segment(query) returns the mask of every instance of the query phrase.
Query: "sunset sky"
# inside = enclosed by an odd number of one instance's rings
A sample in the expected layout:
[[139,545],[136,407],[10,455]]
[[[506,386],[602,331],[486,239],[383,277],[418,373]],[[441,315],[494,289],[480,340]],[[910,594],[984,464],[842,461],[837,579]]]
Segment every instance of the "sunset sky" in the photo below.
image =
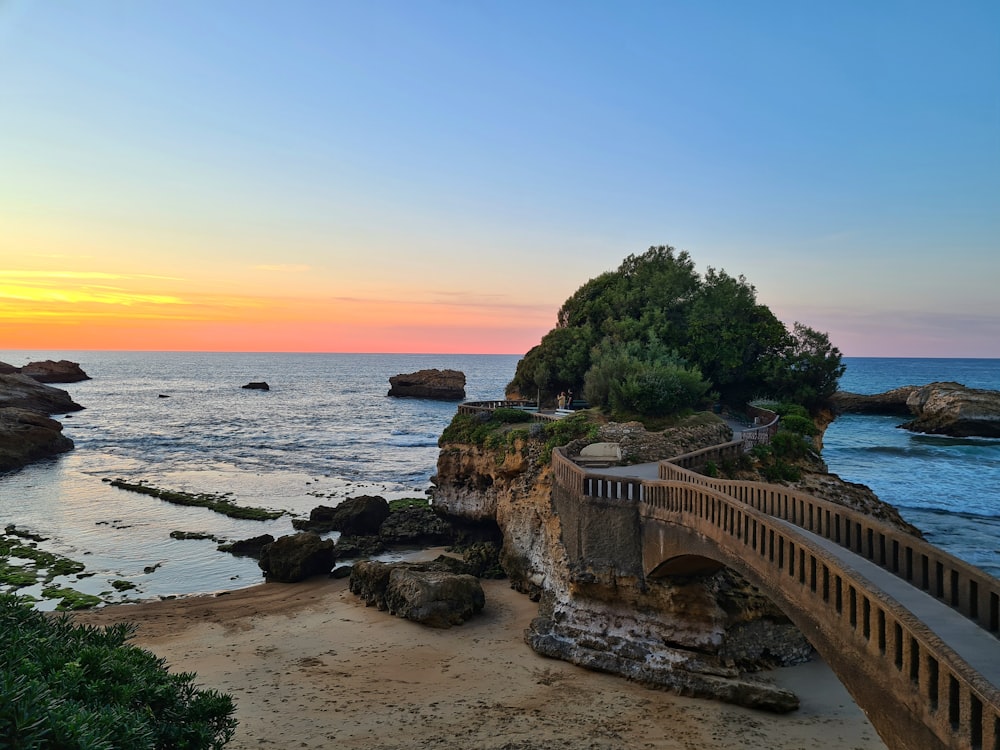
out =
[[745,275],[777,317],[825,331],[846,356],[1000,356],[1000,2],[768,2],[429,0],[258,2],[251,0],[88,0],[77,2],[0,0],[0,350],[46,349],[524,353],[553,325],[559,305],[585,281],[656,244],[689,251],[702,272],[710,266]]

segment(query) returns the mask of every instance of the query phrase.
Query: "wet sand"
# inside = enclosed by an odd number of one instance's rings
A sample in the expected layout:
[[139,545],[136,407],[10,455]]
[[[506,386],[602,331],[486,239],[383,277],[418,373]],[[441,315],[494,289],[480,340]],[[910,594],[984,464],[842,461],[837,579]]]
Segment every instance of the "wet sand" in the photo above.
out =
[[104,625],[124,620],[140,625],[134,643],[166,659],[172,670],[197,672],[199,685],[228,692],[236,699],[239,727],[230,748],[353,748],[371,750],[414,748],[594,749],[815,748],[854,750],[885,747],[869,723],[827,667],[819,662],[775,672],[776,680],[800,693],[802,708],[793,714],[778,716],[706,700],[681,697],[537,655],[523,641],[523,632],[536,612],[536,605],[501,581],[483,581],[488,603],[482,615],[459,627],[438,631],[368,608],[348,590],[346,580],[319,578],[299,584],[264,584],[219,595],[113,606],[77,615],[78,621]]

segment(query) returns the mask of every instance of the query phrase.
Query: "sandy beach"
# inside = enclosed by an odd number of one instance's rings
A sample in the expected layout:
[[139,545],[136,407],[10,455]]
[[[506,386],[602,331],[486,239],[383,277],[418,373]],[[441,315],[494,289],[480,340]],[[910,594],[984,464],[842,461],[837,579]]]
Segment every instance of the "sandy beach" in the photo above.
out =
[[367,607],[349,591],[345,580],[319,578],[299,584],[268,583],[217,595],[114,606],[77,615],[77,621],[101,625],[125,620],[140,625],[134,643],[166,659],[172,670],[197,672],[199,685],[222,690],[236,698],[239,728],[228,748],[350,748],[380,750],[411,748],[483,748],[512,750],[587,749],[817,748],[855,750],[884,747],[869,723],[827,667],[819,661],[773,673],[776,680],[800,693],[802,708],[791,715],[779,716],[708,701],[682,697],[536,655],[521,637],[538,606],[509,588],[508,581],[483,581],[488,603],[480,617],[450,630],[431,629]]

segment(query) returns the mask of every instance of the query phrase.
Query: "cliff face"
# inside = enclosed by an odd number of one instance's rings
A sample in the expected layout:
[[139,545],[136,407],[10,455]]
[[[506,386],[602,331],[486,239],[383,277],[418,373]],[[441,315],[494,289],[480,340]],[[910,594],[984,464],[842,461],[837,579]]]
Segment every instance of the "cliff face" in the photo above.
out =
[[[726,570],[686,580],[645,580],[641,571],[616,558],[616,537],[634,535],[633,519],[619,509],[609,509],[599,522],[609,550],[605,559],[579,557],[565,536],[557,499],[553,498],[550,469],[540,442],[525,437],[502,449],[456,442],[442,446],[433,495],[433,506],[449,515],[483,521],[495,520],[503,534],[502,562],[515,588],[540,601],[539,614],[525,638],[540,653],[688,694],[715,698],[784,712],[797,706],[797,699],[789,693],[743,678],[742,671],[805,660],[811,651],[807,642],[777,609],[737,575]],[[725,441],[723,424],[699,425],[672,436],[646,433],[637,425],[605,425],[596,441],[622,441],[625,455],[641,453],[643,460],[655,460]],[[570,507],[562,508],[563,515],[574,512]]]

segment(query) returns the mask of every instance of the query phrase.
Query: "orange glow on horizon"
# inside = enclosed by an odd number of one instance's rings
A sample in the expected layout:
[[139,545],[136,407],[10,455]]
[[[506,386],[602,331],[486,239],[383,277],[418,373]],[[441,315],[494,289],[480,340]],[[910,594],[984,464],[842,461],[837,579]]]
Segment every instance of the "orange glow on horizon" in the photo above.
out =
[[0,350],[84,350],[464,353],[519,354],[531,349],[551,326],[556,311],[531,306],[398,301],[341,297],[303,298],[215,294],[193,294],[148,287],[148,278],[124,280],[113,274],[64,272],[37,274],[0,272]]

